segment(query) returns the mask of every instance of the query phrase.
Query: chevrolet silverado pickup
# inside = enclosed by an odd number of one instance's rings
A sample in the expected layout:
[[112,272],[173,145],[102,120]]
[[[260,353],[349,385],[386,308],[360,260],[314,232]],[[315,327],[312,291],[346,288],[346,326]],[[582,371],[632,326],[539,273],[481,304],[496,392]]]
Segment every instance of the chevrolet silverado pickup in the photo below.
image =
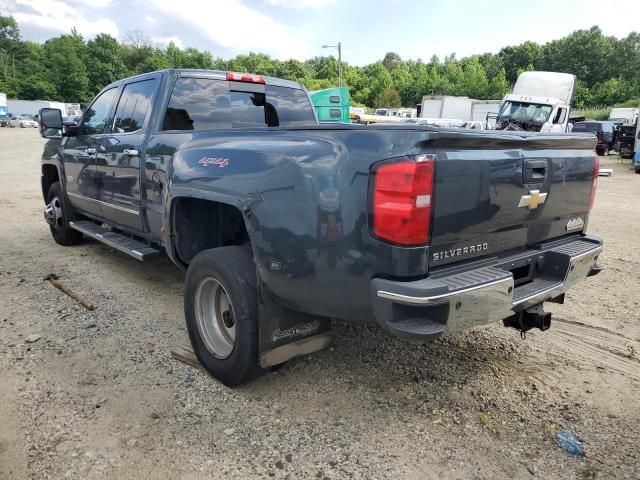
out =
[[449,332],[497,321],[521,330],[550,327],[550,314],[543,311],[543,302],[563,302],[566,290],[596,271],[603,241],[585,233],[599,178],[593,135],[444,129],[418,125],[319,125],[305,88],[298,83],[258,75],[183,69],[149,73],[110,84],[94,99],[78,123],[65,125],[58,110],[42,109],[41,134],[48,140],[42,159],[42,189],[45,201],[44,216],[57,244],[76,245],[86,235],[143,262],[163,252],[185,273],[184,308],[189,335],[196,357],[211,374],[229,386],[246,382],[267,368],[327,346],[332,318],[354,321],[374,321],[393,335],[415,341],[428,341]]

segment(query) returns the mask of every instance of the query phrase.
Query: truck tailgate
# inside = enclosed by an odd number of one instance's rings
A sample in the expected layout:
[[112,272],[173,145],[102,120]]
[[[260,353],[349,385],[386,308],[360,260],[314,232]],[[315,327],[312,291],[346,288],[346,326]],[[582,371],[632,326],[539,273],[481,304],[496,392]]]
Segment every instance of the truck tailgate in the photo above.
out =
[[510,133],[496,133],[473,135],[442,131],[436,141],[436,169],[430,261],[430,266],[438,266],[518,248],[526,248],[542,241],[581,231],[586,227],[592,187],[595,158],[593,136]]

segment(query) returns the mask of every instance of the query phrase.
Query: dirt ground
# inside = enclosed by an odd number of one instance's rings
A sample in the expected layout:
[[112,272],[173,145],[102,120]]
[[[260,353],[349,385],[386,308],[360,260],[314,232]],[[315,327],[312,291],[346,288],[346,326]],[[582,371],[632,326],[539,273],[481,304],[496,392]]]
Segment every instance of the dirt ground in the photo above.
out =
[[[43,219],[38,160],[44,143],[35,129],[0,129],[0,441],[0,478],[144,479],[149,478],[274,478],[559,479],[640,479],[640,261],[638,208],[640,177],[614,157],[603,158],[603,165],[615,169],[612,178],[602,178],[589,232],[605,237],[604,272],[570,291],[565,305],[552,305],[554,318],[549,332],[530,332],[523,342],[517,332],[497,324],[453,335],[426,345],[402,342],[373,327],[335,322],[332,348],[291,362],[242,388],[228,389],[202,372],[171,359],[170,348],[188,343],[182,312],[182,273],[164,258],[144,265],[91,240],[69,249],[55,244]],[[91,300],[98,307],[91,313],[42,279],[55,272],[66,285]],[[585,455],[572,455],[557,445],[556,433],[565,431],[580,441]]]

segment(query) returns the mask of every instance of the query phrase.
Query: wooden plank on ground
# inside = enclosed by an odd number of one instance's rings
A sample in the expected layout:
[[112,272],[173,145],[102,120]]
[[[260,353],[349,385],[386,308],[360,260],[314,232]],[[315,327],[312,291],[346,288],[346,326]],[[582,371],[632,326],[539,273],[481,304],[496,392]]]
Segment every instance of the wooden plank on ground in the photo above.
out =
[[199,362],[195,354],[191,348],[182,346],[178,346],[171,349],[170,353],[173,358],[181,362],[198,369],[205,370]]

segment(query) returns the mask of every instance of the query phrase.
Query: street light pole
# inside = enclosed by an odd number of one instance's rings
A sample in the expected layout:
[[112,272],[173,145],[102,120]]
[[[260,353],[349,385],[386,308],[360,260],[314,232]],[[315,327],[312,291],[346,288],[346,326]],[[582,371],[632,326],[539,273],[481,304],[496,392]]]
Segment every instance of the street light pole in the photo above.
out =
[[339,87],[342,87],[342,70],[341,51],[341,42],[338,42],[338,67],[339,83]]
[[341,50],[341,42],[337,42],[339,43],[336,45],[322,45],[322,48],[337,48],[338,52],[338,70],[339,82],[339,86],[342,87],[342,71]]

